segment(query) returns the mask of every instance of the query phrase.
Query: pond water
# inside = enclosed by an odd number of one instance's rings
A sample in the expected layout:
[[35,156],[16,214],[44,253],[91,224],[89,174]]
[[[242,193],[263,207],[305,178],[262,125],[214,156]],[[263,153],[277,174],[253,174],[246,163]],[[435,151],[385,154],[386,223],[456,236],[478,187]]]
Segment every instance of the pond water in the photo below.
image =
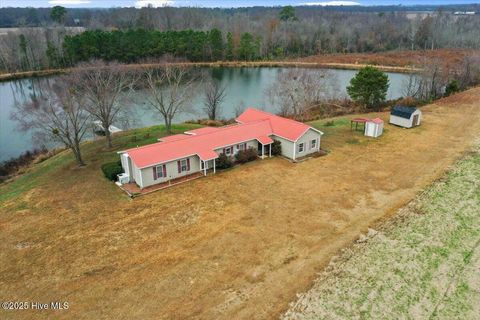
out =
[[[265,93],[266,89],[275,81],[278,74],[286,68],[263,68],[216,68],[206,69],[206,72],[226,86],[226,96],[221,106],[220,118],[231,118],[235,116],[235,110],[242,106],[246,107],[251,106],[274,112],[278,111],[276,106],[271,104],[270,100]],[[33,140],[31,132],[20,131],[16,122],[10,119],[10,115],[14,109],[15,103],[21,103],[28,100],[34,92],[40,81],[47,81],[52,78],[31,78],[0,83],[0,162],[19,155],[27,150],[42,146]],[[124,129],[154,125],[163,123],[162,118],[145,108],[145,92],[137,91],[134,95],[135,100],[131,104],[131,118],[134,122],[115,124],[120,128]],[[327,70],[327,77],[332,85],[331,96],[339,98],[347,96],[346,88],[351,78],[355,75],[356,71],[350,70]],[[203,91],[199,85],[192,102],[192,113],[179,114],[173,121],[180,122],[191,119],[205,118],[202,108]],[[394,99],[402,96],[404,85],[410,75],[394,73],[388,73],[390,84],[387,99]],[[310,72],[326,72],[325,70],[311,69]]]

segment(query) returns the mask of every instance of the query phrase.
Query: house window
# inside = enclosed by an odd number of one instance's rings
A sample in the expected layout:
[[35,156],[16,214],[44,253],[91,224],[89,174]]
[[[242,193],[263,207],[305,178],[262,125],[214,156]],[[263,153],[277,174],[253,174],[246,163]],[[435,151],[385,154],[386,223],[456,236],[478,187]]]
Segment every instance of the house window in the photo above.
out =
[[225,150],[224,154],[228,156],[231,155],[233,150],[232,150],[233,148],[232,147],[229,147],[224,149]]
[[167,176],[166,165],[164,164],[162,165],[154,166],[153,169],[153,179],[156,180],[160,178],[166,178]]
[[188,171],[188,169],[187,160],[185,159],[183,160],[181,160],[181,172]]
[[298,148],[298,153],[302,153],[304,150],[304,143],[299,143]]
[[312,140],[311,141],[311,149],[315,149],[317,146],[317,141],[318,140],[314,139]]
[[237,149],[241,150],[242,151],[246,150],[246,143],[241,144],[237,145]]
[[156,170],[157,178],[162,178],[166,177],[166,166],[164,165],[160,165],[156,167]]

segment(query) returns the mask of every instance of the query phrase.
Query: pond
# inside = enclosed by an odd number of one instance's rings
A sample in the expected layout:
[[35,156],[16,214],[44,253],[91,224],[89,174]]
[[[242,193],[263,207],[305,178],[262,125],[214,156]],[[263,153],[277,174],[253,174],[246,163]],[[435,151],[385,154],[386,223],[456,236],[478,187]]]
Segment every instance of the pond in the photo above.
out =
[[[256,107],[272,112],[277,112],[277,107],[271,104],[270,100],[265,93],[266,89],[275,81],[278,74],[286,68],[262,68],[216,68],[206,69],[211,76],[221,82],[226,88],[226,96],[221,106],[220,118],[231,118],[235,116],[235,111],[240,107]],[[24,132],[20,131],[16,122],[10,119],[10,115],[14,109],[15,104],[28,100],[40,81],[46,81],[50,78],[31,78],[0,83],[0,162],[19,155],[28,150],[42,146],[33,140],[31,132]],[[163,123],[162,119],[154,113],[145,109],[145,92],[139,91],[134,94],[135,99],[131,106],[133,122],[115,124],[120,128],[124,129],[154,125]],[[333,84],[334,89],[331,95],[338,98],[347,96],[346,88],[351,78],[355,75],[356,71],[350,70],[333,70],[327,70],[327,77]],[[200,86],[195,94],[192,103],[192,112],[178,115],[174,120],[176,123],[191,119],[205,118],[202,105],[203,93]],[[390,84],[387,99],[401,98],[404,85],[409,78],[408,74],[388,73]],[[311,68],[311,72],[325,72],[325,70]]]

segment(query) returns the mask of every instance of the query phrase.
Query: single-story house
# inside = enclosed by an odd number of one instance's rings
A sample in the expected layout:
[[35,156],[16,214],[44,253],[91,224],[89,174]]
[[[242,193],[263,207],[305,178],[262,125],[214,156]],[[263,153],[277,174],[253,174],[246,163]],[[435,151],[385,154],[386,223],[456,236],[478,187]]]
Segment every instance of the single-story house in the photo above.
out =
[[183,134],[178,134],[165,137],[156,143],[119,152],[122,166],[126,176],[124,182],[135,183],[142,188],[199,172],[206,174],[210,168],[215,174],[216,168],[215,161],[222,153],[232,158],[237,152],[251,148],[256,149],[261,157],[271,156],[271,146],[275,139],[281,142],[282,156],[294,160],[320,150],[320,143],[322,132],[306,124],[278,116],[253,108],[249,108],[236,119],[236,124],[219,127],[207,127],[188,131]]
[[375,119],[368,119],[365,123],[365,128],[364,135],[367,136],[374,137],[378,137],[383,134],[384,121],[382,119],[378,118],[373,118]]
[[390,116],[390,123],[396,125],[407,128],[411,128],[420,125],[422,114],[420,110],[415,107],[399,106],[393,106]]

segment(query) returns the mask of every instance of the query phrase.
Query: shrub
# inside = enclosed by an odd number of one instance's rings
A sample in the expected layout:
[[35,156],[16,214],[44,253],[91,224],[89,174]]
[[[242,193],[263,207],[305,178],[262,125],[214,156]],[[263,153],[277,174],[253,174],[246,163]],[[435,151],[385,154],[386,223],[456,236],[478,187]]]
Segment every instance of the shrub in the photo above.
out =
[[112,181],[114,181],[117,179],[117,175],[123,173],[123,169],[121,165],[121,161],[115,161],[117,162],[113,162],[102,164],[101,168],[106,178]]
[[219,158],[216,161],[216,168],[221,169],[225,169],[229,168],[233,165],[231,159],[227,156],[224,154],[220,154]]
[[6,161],[0,163],[0,176],[6,177],[18,171],[22,167],[27,166],[34,162],[36,158],[47,153],[48,151],[45,147],[40,149],[35,149],[31,151],[27,151],[15,158],[12,158]]
[[245,163],[257,159],[257,151],[253,148],[251,147],[245,150],[240,150],[235,156],[237,162],[241,163]]
[[455,93],[460,91],[460,85],[458,81],[457,80],[453,80],[446,86],[445,96],[448,96]]
[[277,156],[281,154],[282,150],[281,146],[281,142],[275,139],[271,147],[271,154],[275,156]]

